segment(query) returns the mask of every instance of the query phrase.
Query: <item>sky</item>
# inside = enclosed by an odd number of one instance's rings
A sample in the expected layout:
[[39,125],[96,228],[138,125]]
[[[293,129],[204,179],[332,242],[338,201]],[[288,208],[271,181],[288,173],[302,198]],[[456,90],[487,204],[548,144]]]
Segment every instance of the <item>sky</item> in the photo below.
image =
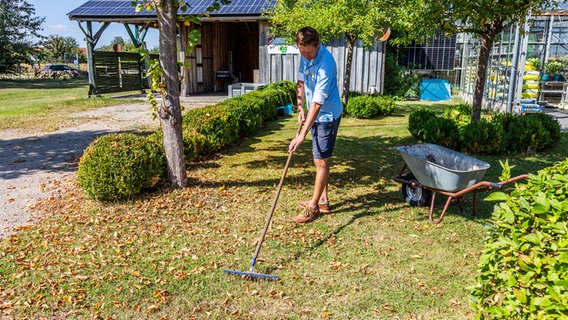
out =
[[[68,18],[67,14],[87,1],[88,0],[27,0],[27,2],[34,6],[36,12],[36,16],[41,17],[45,17],[45,21],[42,26],[44,35],[48,36],[52,35],[56,35],[64,37],[70,37],[75,38],[80,47],[86,47],[86,43],[84,40],[84,35],[77,22]],[[117,23],[112,23],[104,32],[97,44],[96,48],[101,46],[110,45],[112,40],[119,35],[126,41],[130,39],[125,27],[121,24]],[[156,29],[150,29],[147,33],[145,39],[148,49],[152,49],[158,45],[158,34]],[[93,23],[93,32],[97,32],[101,25],[97,23]],[[84,22],[82,24],[85,29],[87,24]]]

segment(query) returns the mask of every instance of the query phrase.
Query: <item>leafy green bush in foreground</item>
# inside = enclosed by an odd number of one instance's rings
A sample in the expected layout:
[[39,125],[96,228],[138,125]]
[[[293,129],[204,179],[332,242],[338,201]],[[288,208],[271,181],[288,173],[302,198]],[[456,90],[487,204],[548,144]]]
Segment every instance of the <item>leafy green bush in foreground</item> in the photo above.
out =
[[552,167],[546,168],[529,177],[528,184],[518,184],[509,196],[499,191],[493,194],[487,199],[502,201],[495,208],[493,215],[493,226],[485,249],[480,261],[478,283],[472,290],[471,306],[477,313],[476,319],[568,319],[568,159]]

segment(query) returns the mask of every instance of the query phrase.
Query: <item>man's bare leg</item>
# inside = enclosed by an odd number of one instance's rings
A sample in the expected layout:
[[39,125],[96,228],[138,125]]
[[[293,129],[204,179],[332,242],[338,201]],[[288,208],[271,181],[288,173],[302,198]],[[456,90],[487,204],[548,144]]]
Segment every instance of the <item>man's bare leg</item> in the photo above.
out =
[[311,208],[315,210],[319,209],[318,205],[323,196],[327,201],[327,186],[330,174],[328,157],[325,159],[314,159],[314,163],[316,167],[316,175],[315,179],[313,195],[311,203]]

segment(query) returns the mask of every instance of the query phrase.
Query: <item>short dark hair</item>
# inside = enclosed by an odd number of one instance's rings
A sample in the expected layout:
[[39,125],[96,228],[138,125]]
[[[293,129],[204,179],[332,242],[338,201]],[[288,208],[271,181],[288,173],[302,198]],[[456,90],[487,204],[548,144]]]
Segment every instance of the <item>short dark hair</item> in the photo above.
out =
[[302,46],[309,45],[316,46],[318,45],[320,41],[318,33],[314,28],[307,26],[302,28],[298,31],[298,32],[296,36],[296,43],[299,45],[304,45]]

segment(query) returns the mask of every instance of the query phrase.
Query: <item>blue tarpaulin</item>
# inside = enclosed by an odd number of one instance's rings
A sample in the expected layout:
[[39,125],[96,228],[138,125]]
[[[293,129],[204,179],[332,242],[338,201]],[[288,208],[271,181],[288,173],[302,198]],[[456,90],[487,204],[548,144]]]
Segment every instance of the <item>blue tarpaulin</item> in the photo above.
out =
[[420,100],[437,101],[451,100],[451,92],[450,85],[448,80],[442,79],[425,79],[421,81],[420,88]]

